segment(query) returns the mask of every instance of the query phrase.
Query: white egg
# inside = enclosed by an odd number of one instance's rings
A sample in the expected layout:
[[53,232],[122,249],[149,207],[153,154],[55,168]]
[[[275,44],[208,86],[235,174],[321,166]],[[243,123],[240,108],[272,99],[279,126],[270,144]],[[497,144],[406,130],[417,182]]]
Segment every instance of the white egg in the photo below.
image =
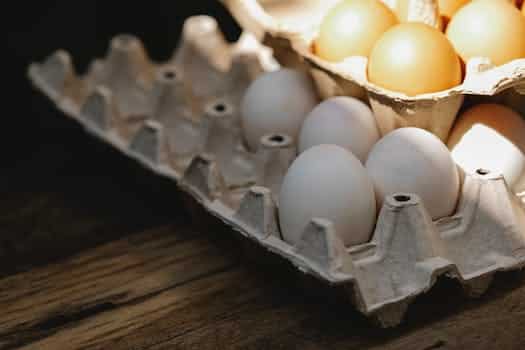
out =
[[368,241],[374,228],[376,220],[376,204],[374,194],[373,185],[361,162],[352,154],[342,147],[334,145],[319,145],[311,148],[301,154],[292,164],[284,178],[281,189],[279,203],[279,216],[282,233],[285,240],[291,244],[297,244],[312,218],[323,218],[331,221],[338,235],[347,246],[364,243]]
[[448,142],[454,160],[466,173],[473,173],[482,168],[503,175],[508,185],[517,192],[525,191],[525,120],[516,112],[506,106],[495,104],[479,104],[465,111],[457,120]]
[[277,71],[263,74],[252,83],[247,90],[241,103],[242,125],[245,139],[250,149],[254,151],[258,148],[261,136],[272,133],[283,133],[292,137],[296,140],[302,124],[306,116],[315,106],[318,102],[318,97],[310,77],[301,72],[289,69],[282,69]]
[[459,196],[460,182],[458,170],[445,144],[437,137],[429,132],[422,129],[410,127],[394,130],[381,139],[373,148],[366,163],[366,167],[374,183],[377,201],[381,204],[386,196],[400,192],[417,194],[422,200],[423,204],[433,219],[438,219],[453,214]]
[[300,153],[313,146],[323,144],[333,144],[338,145],[350,151],[364,163],[372,147],[379,139],[379,133],[374,116],[370,108],[364,103],[357,99],[349,97],[333,97],[322,102],[310,112],[303,124],[300,134],[298,143]]

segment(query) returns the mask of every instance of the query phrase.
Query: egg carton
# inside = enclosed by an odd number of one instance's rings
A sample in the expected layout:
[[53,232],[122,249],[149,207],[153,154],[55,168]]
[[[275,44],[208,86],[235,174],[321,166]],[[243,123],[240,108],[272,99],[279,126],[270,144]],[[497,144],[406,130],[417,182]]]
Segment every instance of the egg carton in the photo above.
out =
[[[278,60],[284,65],[303,69],[310,72],[323,97],[344,95],[362,98],[367,95],[378,122],[382,136],[399,127],[414,126],[426,129],[446,141],[452,126],[466,95],[480,95],[491,96],[505,92],[505,99],[510,104],[522,105],[516,109],[525,110],[525,58],[515,60],[495,68],[487,58],[473,58],[466,63],[466,75],[462,84],[445,91],[411,96],[385,89],[371,83],[367,78],[367,58],[359,56],[350,57],[341,62],[333,63],[322,59],[313,53],[312,44],[317,35],[320,23],[328,10],[341,0],[285,0],[281,1],[263,0],[221,0],[244,29],[251,32],[266,45],[274,49]],[[409,0],[407,14],[408,20],[422,22],[438,27],[440,23],[436,0]],[[395,10],[398,0],[381,0],[391,8]]]
[[114,37],[106,58],[94,61],[84,76],[77,76],[67,52],[58,51],[43,62],[30,65],[28,74],[35,86],[52,100],[59,109],[85,127],[88,131],[155,172],[176,181],[210,212],[240,233],[287,260],[303,272],[317,277],[329,284],[347,289],[358,309],[386,328],[400,323],[408,305],[417,296],[429,290],[439,276],[446,275],[458,279],[469,295],[478,296],[487,289],[496,271],[519,269],[525,266],[525,193],[520,197],[510,191],[502,177],[482,170],[464,178],[461,199],[453,216],[433,222],[416,194],[397,194],[387,198],[381,210],[373,236],[369,243],[348,248],[344,246],[330,221],[313,217],[298,244],[292,245],[283,240],[278,223],[278,193],[284,175],[296,155],[295,141],[286,135],[266,135],[256,153],[249,152],[242,142],[239,110],[240,98],[248,85],[259,73],[277,68],[270,52],[247,33],[235,44],[225,42],[214,19],[203,15],[186,20],[182,41],[171,60],[161,64],[150,62],[140,40],[128,34]]

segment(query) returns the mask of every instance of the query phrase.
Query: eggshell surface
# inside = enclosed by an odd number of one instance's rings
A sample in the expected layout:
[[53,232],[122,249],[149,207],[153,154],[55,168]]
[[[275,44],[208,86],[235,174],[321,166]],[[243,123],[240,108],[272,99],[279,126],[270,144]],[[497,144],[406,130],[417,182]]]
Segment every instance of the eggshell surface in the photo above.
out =
[[376,205],[372,183],[361,162],[344,148],[334,145],[319,145],[311,148],[301,154],[292,164],[285,176],[281,189],[279,203],[279,216],[282,233],[285,240],[294,246],[299,241],[305,229],[313,218],[323,218],[331,221],[337,233],[344,243],[348,246],[364,243],[369,240],[375,225],[376,217]]
[[433,219],[438,219],[453,214],[459,195],[460,182],[458,171],[449,151],[439,138],[429,132],[422,129],[410,127],[394,130],[382,138],[373,148],[366,163],[366,168],[372,179],[375,187],[377,201],[381,204],[386,196],[401,192],[417,194],[421,199],[423,204]]
[[303,122],[307,115],[318,103],[318,97],[310,77],[304,73],[289,69],[282,69],[277,71],[263,74],[254,81],[247,90],[241,102],[241,116],[244,138],[250,149],[254,151],[259,147],[259,143],[262,136],[273,133],[287,134],[296,140]]
[[460,84],[462,80],[462,74],[460,61],[454,49],[443,33],[436,29],[427,25],[413,22],[415,23],[404,23],[396,26],[385,32],[377,42],[371,54],[368,69],[368,79],[374,84],[384,88],[411,96],[420,94],[436,92],[448,89]]
[[473,173],[480,169],[489,170],[503,175],[509,186],[518,192],[525,190],[525,120],[516,112],[504,106],[496,104],[481,104],[473,107],[464,112],[458,119],[449,139],[448,144],[455,162],[467,173]]
[[307,117],[303,124],[299,138],[299,151],[303,152],[311,147],[322,144],[333,144],[338,145],[348,150],[364,163],[372,146],[379,140],[379,133],[374,115],[369,107],[364,103],[357,99],[349,97],[334,97],[324,101],[314,108]]
[[516,59],[525,58],[525,18],[520,14],[518,9],[507,1],[481,0],[476,0],[462,7],[453,17],[448,25],[446,34],[458,53],[465,62],[474,57],[488,57],[494,65],[501,65]]
[[344,0],[331,9],[322,22],[317,40],[315,42],[315,50],[317,55],[329,61],[340,61],[351,56],[363,56],[368,57],[376,41],[386,30],[398,22],[395,14],[384,4],[378,0]]

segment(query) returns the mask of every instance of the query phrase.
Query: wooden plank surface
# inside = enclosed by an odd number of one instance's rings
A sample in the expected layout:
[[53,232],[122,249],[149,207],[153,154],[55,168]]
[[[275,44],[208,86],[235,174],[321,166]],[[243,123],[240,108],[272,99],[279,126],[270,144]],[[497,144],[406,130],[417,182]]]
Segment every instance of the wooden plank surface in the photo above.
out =
[[341,290],[328,288],[318,281],[305,278],[280,259],[275,259],[251,244],[237,238],[236,234],[202,212],[191,217],[179,193],[173,185],[146,172],[110,149],[97,143],[70,122],[57,122],[61,129],[53,134],[54,142],[45,140],[24,152],[2,173],[0,207],[0,349],[378,349],[525,349],[525,273],[517,272],[498,275],[489,292],[479,299],[466,299],[455,281],[443,280],[428,294],[419,298],[410,308],[406,322],[398,328],[387,330],[379,329],[354,310]]

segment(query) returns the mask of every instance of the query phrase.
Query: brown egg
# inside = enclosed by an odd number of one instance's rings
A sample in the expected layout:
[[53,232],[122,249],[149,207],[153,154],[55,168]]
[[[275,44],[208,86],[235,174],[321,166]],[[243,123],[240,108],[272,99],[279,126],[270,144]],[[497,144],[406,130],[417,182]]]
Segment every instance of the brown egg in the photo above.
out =
[[518,9],[506,1],[482,0],[476,0],[462,7],[451,20],[446,31],[447,36],[462,59],[466,62],[473,57],[487,57],[496,65],[501,65],[518,58],[525,58],[525,18],[520,14]]
[[[453,16],[461,7],[465,5],[472,0],[438,0],[439,12],[443,20],[442,29],[447,24]],[[501,1],[505,1],[509,3],[513,4],[517,6],[518,2],[517,0],[499,0]],[[404,1],[410,1],[408,0],[401,0]]]
[[448,141],[448,145],[451,150],[454,160],[468,173],[474,173],[478,169],[486,169],[503,175],[509,185],[517,190],[525,190],[525,142],[525,120],[516,112],[506,106],[495,104],[479,104],[463,112],[456,122]]
[[387,89],[404,93],[411,96],[419,94],[435,92],[445,90],[461,83],[462,75],[460,61],[450,43],[440,31],[427,25],[413,22],[397,25],[386,32],[377,42],[371,54],[368,67],[368,77],[370,82]]
[[315,43],[315,50],[317,55],[324,59],[331,61],[340,61],[351,56],[363,56],[368,57],[376,41],[385,31],[398,22],[394,13],[385,5],[379,0],[344,0],[329,11],[321,25],[319,35]]

